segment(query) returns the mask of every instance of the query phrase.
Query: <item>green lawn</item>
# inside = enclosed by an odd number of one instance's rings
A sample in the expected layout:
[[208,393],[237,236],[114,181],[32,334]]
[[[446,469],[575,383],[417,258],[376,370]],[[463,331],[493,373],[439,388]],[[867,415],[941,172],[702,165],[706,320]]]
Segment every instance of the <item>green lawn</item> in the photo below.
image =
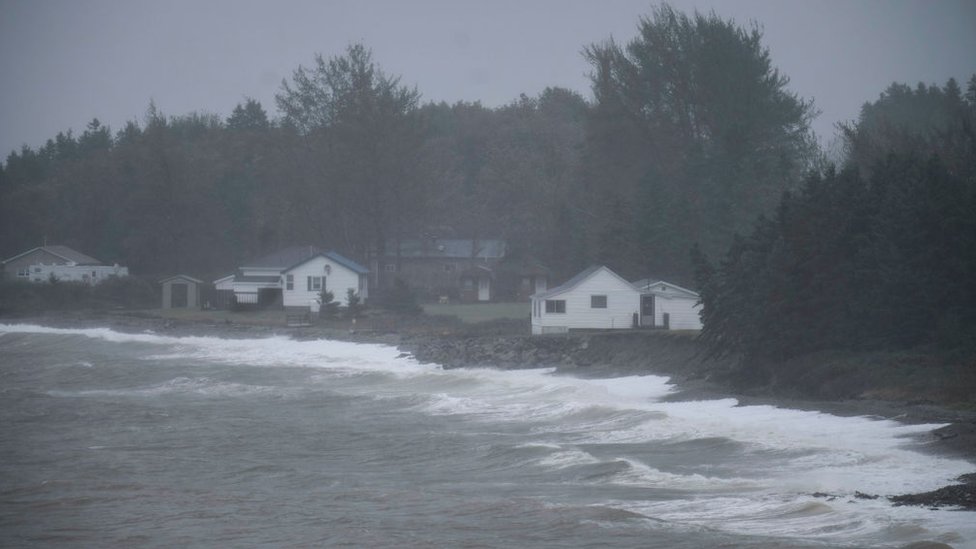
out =
[[[468,324],[503,319],[512,319],[521,320],[530,318],[530,303],[475,303],[473,304],[423,304],[424,314],[435,316],[454,316]],[[242,311],[238,312],[221,310],[157,309],[146,312],[154,316],[183,320],[223,322],[228,321],[239,324],[276,325],[285,324],[285,312],[281,310]]]
[[423,304],[424,314],[431,315],[455,316],[465,323],[474,323],[502,319],[528,319],[530,314],[530,303],[472,303],[470,304]]
[[284,325],[286,313],[281,309],[246,311],[212,310],[178,309],[156,309],[147,312],[155,316],[180,320],[223,322],[227,321],[240,324],[267,325]]

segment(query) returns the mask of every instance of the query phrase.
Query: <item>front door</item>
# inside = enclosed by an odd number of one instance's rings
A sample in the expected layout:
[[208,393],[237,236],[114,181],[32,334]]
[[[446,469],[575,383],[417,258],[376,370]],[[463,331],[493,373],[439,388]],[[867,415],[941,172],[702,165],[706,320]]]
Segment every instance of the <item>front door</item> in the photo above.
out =
[[490,298],[490,279],[486,277],[480,277],[478,280],[478,301],[488,301]]
[[172,294],[171,303],[172,308],[186,308],[188,305],[188,285],[184,283],[173,283],[171,287]]
[[655,295],[643,295],[641,298],[641,326],[648,327],[654,327],[655,323]]

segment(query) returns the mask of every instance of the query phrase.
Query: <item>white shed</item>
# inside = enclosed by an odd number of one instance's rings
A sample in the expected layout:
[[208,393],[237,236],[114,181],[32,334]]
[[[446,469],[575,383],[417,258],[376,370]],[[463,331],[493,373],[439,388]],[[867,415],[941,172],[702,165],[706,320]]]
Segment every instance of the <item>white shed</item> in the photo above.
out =
[[559,333],[574,329],[633,329],[635,321],[639,316],[640,292],[630,283],[605,266],[591,266],[562,285],[532,296],[532,334]]
[[195,309],[200,308],[201,302],[200,298],[203,281],[197,279],[186,275],[181,274],[169,277],[158,282],[162,285],[162,309],[179,308],[184,308]]
[[693,291],[668,282],[652,279],[643,279],[633,283],[641,295],[641,327],[662,328],[672,330],[702,330],[700,315],[701,306],[699,293]]

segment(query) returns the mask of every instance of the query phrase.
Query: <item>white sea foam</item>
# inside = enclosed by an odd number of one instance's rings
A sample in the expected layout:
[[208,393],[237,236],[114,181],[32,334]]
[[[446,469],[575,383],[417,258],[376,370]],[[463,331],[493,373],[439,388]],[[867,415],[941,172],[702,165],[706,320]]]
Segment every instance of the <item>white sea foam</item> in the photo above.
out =
[[[976,527],[962,528],[960,516],[911,508],[893,508],[884,500],[847,502],[855,491],[883,495],[934,490],[974,467],[968,462],[914,452],[912,436],[930,430],[935,425],[909,425],[863,417],[846,417],[766,406],[742,406],[734,399],[681,402],[661,402],[673,389],[666,377],[649,375],[607,379],[581,379],[556,375],[552,369],[506,371],[480,368],[446,370],[405,357],[391,346],[330,341],[294,341],[280,336],[260,339],[179,338],[149,334],[124,334],[105,329],[58,329],[19,325],[0,325],[0,333],[25,333],[79,335],[108,342],[148,344],[158,349],[145,354],[155,360],[192,360],[200,363],[256,367],[300,367],[318,370],[308,381],[345,394],[369,398],[401,399],[411,412],[443,416],[456,415],[470,421],[527,424],[530,439],[520,443],[553,450],[530,462],[540,468],[554,470],[622,461],[628,466],[589,482],[692,491],[702,496],[646,504],[618,503],[624,508],[663,520],[753,534],[790,535],[841,540],[847,536],[921,524],[942,532],[962,529],[964,539],[976,539]],[[741,475],[714,475],[705,471],[724,465],[701,459],[697,470],[667,471],[628,455],[595,455],[579,447],[586,444],[613,445],[672,443],[710,438],[727,439],[740,443]],[[147,395],[169,392],[246,396],[266,389],[197,377],[171,380],[161,385],[127,390]],[[841,496],[831,503],[809,496],[817,491]],[[714,492],[729,489],[746,493],[739,497]],[[749,472],[752,455],[760,463]]]
[[165,382],[145,387],[72,391],[49,391],[48,395],[62,397],[151,397],[174,394],[188,394],[209,397],[228,397],[249,396],[263,394],[282,394],[282,389],[278,387],[261,386],[219,381],[204,377],[198,378],[178,377]]
[[765,536],[778,536],[832,542],[851,543],[858,539],[888,539],[899,547],[911,540],[934,540],[950,543],[955,547],[973,547],[972,541],[976,535],[976,527],[963,513],[936,513],[919,507],[894,507],[886,501],[843,498],[827,500],[806,495],[796,496],[768,493],[760,496],[740,497],[732,495],[700,497],[678,500],[638,503],[627,501],[609,502],[604,505],[620,508],[668,523],[701,526],[741,534]]

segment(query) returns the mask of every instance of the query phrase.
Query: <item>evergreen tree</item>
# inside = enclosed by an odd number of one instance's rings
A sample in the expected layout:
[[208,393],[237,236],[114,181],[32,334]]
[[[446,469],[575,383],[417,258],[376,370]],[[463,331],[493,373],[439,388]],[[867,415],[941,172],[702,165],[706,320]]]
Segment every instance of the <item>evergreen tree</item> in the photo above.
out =
[[[919,86],[916,90],[893,84],[877,103],[864,106],[859,126],[847,128],[853,149],[846,169],[810,175],[797,193],[785,195],[773,219],[760,219],[750,236],[736,240],[719,265],[713,267],[698,253],[696,259],[704,306],[702,338],[715,354],[735,352],[760,365],[820,350],[903,349],[926,345],[942,348],[976,350],[976,230],[976,140],[973,133],[976,105],[964,98],[952,80],[943,88]],[[943,123],[928,116],[940,111],[957,113],[961,119]]]

